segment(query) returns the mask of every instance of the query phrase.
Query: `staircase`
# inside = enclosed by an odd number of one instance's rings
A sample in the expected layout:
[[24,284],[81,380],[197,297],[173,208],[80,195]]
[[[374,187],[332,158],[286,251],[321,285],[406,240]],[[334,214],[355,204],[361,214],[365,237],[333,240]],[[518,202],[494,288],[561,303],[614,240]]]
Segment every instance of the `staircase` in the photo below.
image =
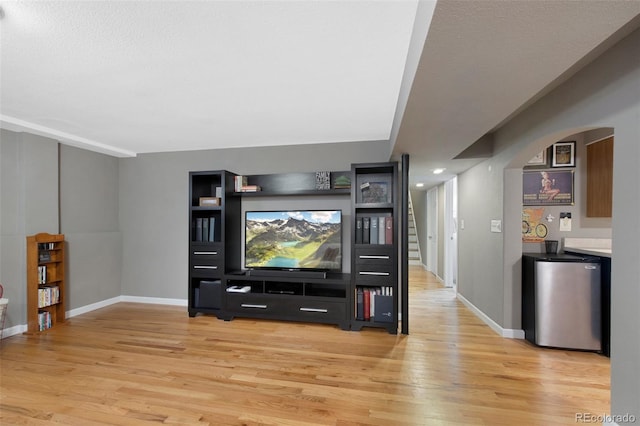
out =
[[408,255],[409,265],[422,265],[421,255],[418,238],[413,211],[412,203],[410,194],[409,193],[408,206],[409,207],[408,214],[408,245],[409,243],[408,251]]

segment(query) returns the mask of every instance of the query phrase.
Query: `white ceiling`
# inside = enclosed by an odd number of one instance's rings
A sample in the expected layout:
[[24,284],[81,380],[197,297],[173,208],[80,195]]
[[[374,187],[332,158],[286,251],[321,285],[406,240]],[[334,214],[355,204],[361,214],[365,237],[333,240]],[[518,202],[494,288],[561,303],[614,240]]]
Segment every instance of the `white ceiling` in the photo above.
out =
[[185,2],[107,1],[2,2],[2,120],[32,128],[41,126],[70,135],[68,139],[102,146],[116,155],[180,150],[389,139],[416,9],[417,1],[189,1]]
[[440,0],[431,19],[434,1],[344,1],[49,1],[33,2],[1,1],[0,125],[8,129],[46,135],[68,144],[123,157],[140,153],[236,147],[383,140],[394,141],[394,157],[405,152],[411,155],[412,180],[429,180],[432,167],[447,167],[447,173],[459,173],[480,160],[454,160],[462,151],[496,128],[513,113],[539,97],[598,52],[598,46],[624,34],[619,30],[640,14],[640,1]]

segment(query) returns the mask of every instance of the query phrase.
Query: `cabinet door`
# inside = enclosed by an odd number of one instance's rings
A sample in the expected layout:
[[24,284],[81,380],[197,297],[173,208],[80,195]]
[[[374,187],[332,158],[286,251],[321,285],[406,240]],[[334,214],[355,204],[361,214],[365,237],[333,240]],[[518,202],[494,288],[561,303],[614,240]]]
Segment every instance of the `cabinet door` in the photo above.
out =
[[613,168],[613,136],[601,141],[587,145],[587,217],[612,217]]

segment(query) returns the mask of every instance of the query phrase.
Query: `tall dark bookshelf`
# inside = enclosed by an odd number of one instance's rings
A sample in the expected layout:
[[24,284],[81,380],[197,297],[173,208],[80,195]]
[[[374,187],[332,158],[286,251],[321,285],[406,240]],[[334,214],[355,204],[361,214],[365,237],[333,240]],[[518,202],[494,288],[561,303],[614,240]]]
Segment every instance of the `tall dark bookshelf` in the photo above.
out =
[[385,328],[389,333],[396,334],[398,327],[398,297],[399,293],[398,278],[398,224],[399,220],[398,207],[399,196],[398,177],[398,164],[394,163],[365,163],[352,165],[351,213],[352,227],[351,291],[354,299],[351,316],[351,330],[360,330],[364,327]]
[[189,173],[190,190],[189,221],[189,283],[188,306],[189,315],[193,317],[198,313],[209,313],[220,315],[223,310],[222,280],[226,272],[236,268],[240,261],[241,244],[240,239],[240,225],[241,221],[240,200],[233,196],[234,174],[227,171],[201,171]]

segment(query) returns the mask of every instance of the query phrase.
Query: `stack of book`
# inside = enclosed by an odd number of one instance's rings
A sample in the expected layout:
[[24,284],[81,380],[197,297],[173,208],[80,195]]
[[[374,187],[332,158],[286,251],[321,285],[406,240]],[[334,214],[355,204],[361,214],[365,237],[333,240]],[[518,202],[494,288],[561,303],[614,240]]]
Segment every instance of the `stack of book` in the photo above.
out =
[[393,322],[393,288],[390,286],[382,286],[380,287],[357,287],[356,292],[356,319],[364,321],[387,322]]
[[47,281],[47,267],[43,265],[39,266],[38,267],[38,284],[45,284]]
[[257,185],[249,185],[246,176],[234,176],[234,192],[257,192],[261,191],[261,187]]
[[48,312],[44,311],[38,313],[38,325],[39,331],[43,331],[52,327],[52,323],[51,314]]
[[206,218],[196,218],[195,220],[193,232],[193,241],[200,242],[215,242],[215,224],[216,218],[212,217]]
[[375,216],[371,217],[356,217],[356,244],[393,244],[393,217],[389,216],[382,216],[378,217]]
[[60,301],[60,292],[58,286],[54,286],[50,287],[43,287],[38,289],[38,308],[42,308],[48,306],[59,303]]

